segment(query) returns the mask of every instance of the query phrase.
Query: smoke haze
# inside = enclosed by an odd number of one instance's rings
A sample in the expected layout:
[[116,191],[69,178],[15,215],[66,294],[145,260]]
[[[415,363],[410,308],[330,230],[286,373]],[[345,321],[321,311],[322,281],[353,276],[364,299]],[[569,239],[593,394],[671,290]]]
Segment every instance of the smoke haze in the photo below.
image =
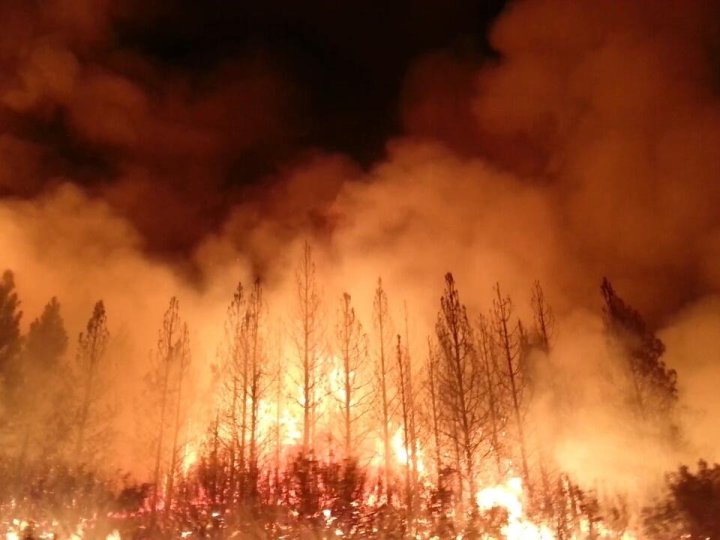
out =
[[[268,288],[270,313],[290,312],[299,244],[309,238],[316,247],[326,313],[331,320],[341,291],[350,291],[368,328],[374,283],[382,275],[390,296],[395,322],[401,325],[403,301],[407,302],[415,357],[422,358],[426,334],[433,331],[444,272],[453,271],[463,300],[474,314],[488,311],[496,281],[514,298],[517,315],[528,319],[530,285],[539,278],[557,317],[557,345],[548,361],[560,387],[574,396],[577,414],[560,426],[542,425],[557,438],[555,454],[589,483],[597,473],[620,483],[638,463],[653,478],[689,456],[717,459],[716,397],[720,271],[720,153],[717,4],[699,1],[593,4],[559,0],[528,0],[509,3],[494,22],[487,38],[493,54],[481,54],[456,44],[425,51],[396,76],[404,80],[396,113],[402,126],[385,134],[382,157],[369,161],[304,136],[312,120],[295,73],[271,51],[250,48],[203,70],[164,63],[123,43],[119,27],[138,25],[151,15],[127,2],[125,9],[97,0],[56,0],[41,3],[3,2],[0,14],[7,30],[0,37],[0,223],[3,266],[15,270],[26,327],[51,296],[59,296],[72,347],[97,298],[106,301],[116,361],[126,366],[118,385],[130,393],[142,378],[168,299],[177,294],[191,330],[195,400],[205,404],[225,312],[235,284],[260,274]],[[647,444],[604,403],[605,376],[613,361],[604,354],[598,284],[607,275],[623,297],[650,319],[668,345],[667,362],[679,372],[687,453],[658,452],[657,463],[647,460]],[[548,379],[548,395],[538,400],[538,416],[553,400]],[[132,433],[131,419],[123,418],[123,430]]]

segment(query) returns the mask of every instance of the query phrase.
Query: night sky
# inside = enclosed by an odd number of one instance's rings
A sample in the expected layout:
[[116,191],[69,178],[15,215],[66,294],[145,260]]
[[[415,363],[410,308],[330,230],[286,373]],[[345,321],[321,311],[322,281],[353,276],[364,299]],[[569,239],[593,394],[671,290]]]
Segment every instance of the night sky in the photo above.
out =
[[[282,74],[290,84],[292,109],[288,118],[294,149],[313,147],[346,153],[365,165],[381,157],[387,137],[400,133],[399,105],[406,73],[416,59],[442,49],[480,63],[493,55],[486,39],[487,29],[506,2],[497,0],[461,0],[449,3],[436,0],[381,2],[284,1],[248,2],[166,0],[150,10],[137,10],[132,18],[118,24],[119,44],[159,64],[200,76],[227,61],[251,58],[267,63]],[[271,168],[278,163],[264,163]]]

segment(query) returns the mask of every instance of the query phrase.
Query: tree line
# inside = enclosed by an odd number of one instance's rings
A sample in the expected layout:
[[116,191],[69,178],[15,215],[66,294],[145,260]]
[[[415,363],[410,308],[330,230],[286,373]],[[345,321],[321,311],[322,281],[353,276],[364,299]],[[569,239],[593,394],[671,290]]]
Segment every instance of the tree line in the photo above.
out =
[[[174,536],[186,530],[219,538],[233,530],[255,531],[257,537],[330,534],[368,538],[498,534],[508,517],[501,508],[483,509],[477,501],[480,490],[517,476],[524,487],[528,515],[547,526],[557,538],[596,537],[600,526],[624,530],[630,518],[618,503],[608,504],[596,493],[581,488],[554,458],[551,445],[528,414],[539,388],[538,376],[553,353],[556,325],[552,309],[539,282],[534,283],[528,294],[532,317],[527,323],[516,316],[512,299],[496,283],[491,304],[485,313],[469,313],[452,273],[445,275],[433,334],[426,337],[425,354],[417,358],[418,345],[410,343],[408,306],[399,321],[391,316],[391,303],[381,278],[376,281],[370,325],[362,325],[348,292],[337,298],[334,318],[322,315],[324,301],[311,245],[305,243],[295,269],[295,298],[280,326],[273,323],[261,280],[237,285],[228,303],[222,337],[213,366],[212,413],[199,438],[188,426],[192,335],[175,297],[169,300],[145,376],[141,413],[153,464],[146,483],[120,483],[96,473],[118,439],[113,419],[122,403],[111,382],[118,373],[107,352],[112,345],[104,303],[98,300],[74,348],[74,359],[67,359],[69,341],[55,297],[21,336],[21,312],[12,272],[5,272],[0,289],[0,374],[2,378],[3,473],[8,478],[0,504],[21,500],[33,512],[53,498],[65,514],[83,515],[102,502],[105,512],[149,537]],[[600,288],[608,347],[621,359],[616,399],[640,422],[669,440],[679,437],[672,417],[678,401],[676,374],[663,363],[664,346],[638,313],[620,298],[607,279]],[[59,502],[65,492],[72,503]]]

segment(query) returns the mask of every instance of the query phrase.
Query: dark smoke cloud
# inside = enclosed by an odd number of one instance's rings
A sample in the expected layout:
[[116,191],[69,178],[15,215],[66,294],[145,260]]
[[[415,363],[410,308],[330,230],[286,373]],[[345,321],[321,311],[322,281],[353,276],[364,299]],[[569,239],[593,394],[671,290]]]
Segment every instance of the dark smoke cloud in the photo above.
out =
[[[498,167],[544,189],[561,224],[566,259],[581,262],[593,284],[603,273],[615,278],[622,289],[630,291],[641,308],[653,315],[667,314],[686,301],[717,287],[715,240],[719,226],[716,209],[720,195],[713,177],[718,169],[717,146],[720,129],[717,89],[717,5],[710,2],[659,2],[648,4],[585,5],[560,1],[530,1],[511,4],[493,28],[489,38],[500,60],[479,70],[458,60],[443,61],[434,56],[418,61],[410,86],[406,125],[415,134],[443,139],[453,148],[461,149],[474,139],[476,151]],[[451,103],[449,116],[442,116],[442,103]],[[471,107],[475,122],[467,117]]]

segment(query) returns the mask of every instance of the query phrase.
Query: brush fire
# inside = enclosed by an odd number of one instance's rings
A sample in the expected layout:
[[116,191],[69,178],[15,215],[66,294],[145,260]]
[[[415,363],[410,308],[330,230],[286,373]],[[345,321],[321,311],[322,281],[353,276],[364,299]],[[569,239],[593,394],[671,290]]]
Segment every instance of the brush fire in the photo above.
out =
[[699,0],[636,2],[533,0],[385,2],[379,12],[372,2],[153,2],[92,0],[0,1],[0,410],[0,539],[100,540],[215,539],[720,540],[720,362],[720,172],[719,25],[718,2]]

